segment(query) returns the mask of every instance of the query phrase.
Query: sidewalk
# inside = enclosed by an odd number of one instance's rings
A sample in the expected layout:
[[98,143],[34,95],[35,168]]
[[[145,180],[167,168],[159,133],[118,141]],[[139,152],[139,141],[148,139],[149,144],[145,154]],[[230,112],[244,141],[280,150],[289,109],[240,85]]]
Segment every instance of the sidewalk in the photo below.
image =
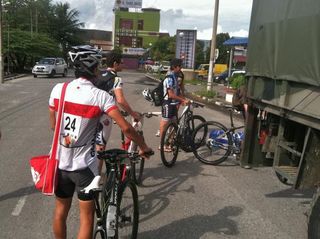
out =
[[31,74],[9,74],[11,75],[4,76],[4,81],[7,81],[23,77],[30,75]]

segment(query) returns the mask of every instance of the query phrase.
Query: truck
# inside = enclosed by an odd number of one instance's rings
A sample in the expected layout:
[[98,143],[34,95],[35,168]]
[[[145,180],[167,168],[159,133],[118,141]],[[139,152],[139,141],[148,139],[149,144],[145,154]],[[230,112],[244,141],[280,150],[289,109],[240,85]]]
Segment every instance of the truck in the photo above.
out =
[[[211,65],[207,64],[200,64],[198,68],[195,71],[195,72],[197,75],[197,79],[202,80],[208,77],[209,67]],[[217,75],[223,72],[227,69],[227,64],[215,64],[214,69],[214,75]]]
[[296,189],[303,189],[314,188],[314,195],[308,213],[308,239],[320,239],[320,106],[320,33],[319,29],[320,17],[320,0],[314,0],[253,0],[252,11],[250,23],[246,70],[248,109],[248,116],[246,120],[245,139],[243,143],[240,164],[254,167],[264,165],[273,167],[275,174],[281,182],[290,185]]

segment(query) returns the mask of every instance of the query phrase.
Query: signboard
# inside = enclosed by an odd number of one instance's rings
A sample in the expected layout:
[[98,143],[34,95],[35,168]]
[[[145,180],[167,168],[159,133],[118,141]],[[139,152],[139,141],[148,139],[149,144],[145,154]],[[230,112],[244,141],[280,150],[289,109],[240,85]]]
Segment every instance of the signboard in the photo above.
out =
[[145,49],[141,48],[125,48],[127,47],[123,48],[123,54],[132,55],[137,55],[142,56],[146,51]]
[[142,0],[117,0],[117,2],[116,2],[120,8],[142,8]]

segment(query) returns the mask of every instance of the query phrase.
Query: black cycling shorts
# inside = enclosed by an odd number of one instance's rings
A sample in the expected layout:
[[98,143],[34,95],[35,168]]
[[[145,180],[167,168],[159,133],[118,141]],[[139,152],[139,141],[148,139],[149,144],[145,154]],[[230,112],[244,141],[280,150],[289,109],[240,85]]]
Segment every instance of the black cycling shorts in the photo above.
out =
[[171,104],[171,101],[164,101],[162,107],[162,118],[165,120],[172,120],[176,118],[177,114],[177,105],[175,105]]
[[94,175],[90,168],[86,168],[86,169],[74,171],[66,171],[58,169],[58,183],[57,187],[55,191],[55,195],[60,198],[68,198],[73,197],[75,190],[77,191],[78,199],[84,201],[94,200],[93,199],[93,195],[90,193],[86,194],[88,193],[81,192],[81,190],[88,186],[91,183],[95,176]]

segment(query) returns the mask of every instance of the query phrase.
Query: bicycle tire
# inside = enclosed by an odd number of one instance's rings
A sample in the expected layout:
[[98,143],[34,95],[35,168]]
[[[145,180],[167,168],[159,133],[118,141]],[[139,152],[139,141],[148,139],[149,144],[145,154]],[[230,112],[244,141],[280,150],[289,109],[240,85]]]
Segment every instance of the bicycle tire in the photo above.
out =
[[[132,169],[131,177],[134,182],[138,185],[141,185],[142,181],[142,177],[144,169],[145,160],[146,159],[142,158],[141,159],[134,162],[131,161],[131,171]],[[136,152],[137,152],[138,145],[137,147],[136,143],[133,148],[133,151]],[[140,132],[138,133],[142,135],[143,138],[142,131],[141,133]]]
[[[177,136],[178,130],[178,126],[175,122],[170,122],[165,129],[161,138],[160,145],[160,152],[162,163],[167,167],[172,167],[175,163],[178,155],[179,149],[178,138],[177,140],[178,134]],[[170,149],[170,152],[166,152],[164,148]]]
[[[191,131],[192,145],[191,145],[192,147],[190,151],[190,152],[196,150],[201,144],[204,139],[205,135],[206,135],[206,131],[203,132],[203,136],[196,139],[192,137],[193,133],[197,127],[201,124],[206,122],[206,121],[202,116],[198,115],[193,115],[192,117],[192,121],[191,123],[189,119],[188,125]],[[199,134],[198,136],[200,136]]]
[[217,165],[225,161],[231,153],[233,144],[232,136],[228,130],[225,126],[218,122],[213,121],[209,121],[199,125],[195,130],[193,134],[193,140],[203,137],[204,140],[201,140],[201,144],[199,143],[193,152],[196,158],[200,160],[203,163],[211,165]]
[[131,179],[127,179],[120,185],[119,190],[118,197],[117,214],[116,231],[114,239],[125,238],[136,239],[138,234],[139,216],[139,207],[137,187],[135,183]]

